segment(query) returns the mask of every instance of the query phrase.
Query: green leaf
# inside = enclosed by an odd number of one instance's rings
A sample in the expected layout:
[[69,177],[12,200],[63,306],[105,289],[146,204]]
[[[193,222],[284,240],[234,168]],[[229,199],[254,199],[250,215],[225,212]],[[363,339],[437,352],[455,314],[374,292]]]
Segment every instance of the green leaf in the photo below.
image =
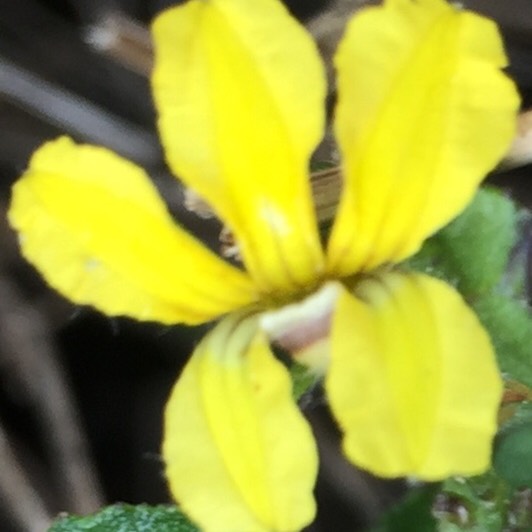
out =
[[434,484],[414,489],[406,495],[405,499],[386,514],[379,524],[370,532],[436,532],[436,521],[431,512],[434,499],[440,485]]
[[496,351],[499,366],[504,374],[532,388],[532,319],[529,308],[524,303],[499,294],[490,294],[474,302],[473,305],[481,321],[489,332]]
[[176,506],[159,506],[119,504],[107,507],[95,514],[88,516],[68,516],[60,518],[49,530],[49,532],[178,532],[199,532],[198,528],[191,523],[180,511]]
[[499,532],[503,529],[508,517],[509,502],[511,494],[510,487],[493,472],[489,472],[484,475],[470,478],[457,477],[446,480],[443,485],[442,497],[447,497],[449,512],[437,512],[439,519],[438,532],[457,532],[463,530],[474,532]]
[[493,464],[494,468],[500,477],[507,481],[511,485],[518,488],[523,487],[532,487],[532,457],[532,423],[530,422],[504,431],[497,437],[495,446]]
[[532,403],[528,402],[521,402],[516,404],[507,404],[502,408],[512,408],[511,416],[503,421],[502,422],[499,430],[499,434],[502,434],[520,427],[527,424],[532,424]]
[[296,401],[298,401],[302,398],[304,394],[312,390],[315,385],[319,381],[319,377],[311,370],[305,366],[294,362],[290,366],[290,372],[292,380],[293,392],[293,396]]
[[503,277],[507,267],[511,251],[517,242],[518,234],[518,223],[522,217],[511,200],[504,196],[497,190],[485,188],[478,191],[473,201],[460,216],[426,242],[422,249],[409,263],[413,268],[434,274],[454,284],[466,297],[471,298],[487,293],[497,285]]

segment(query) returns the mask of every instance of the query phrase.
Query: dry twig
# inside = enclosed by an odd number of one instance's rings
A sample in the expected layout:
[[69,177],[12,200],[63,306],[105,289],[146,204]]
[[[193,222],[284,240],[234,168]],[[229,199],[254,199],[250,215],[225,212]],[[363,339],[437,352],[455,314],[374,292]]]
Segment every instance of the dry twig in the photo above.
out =
[[38,492],[36,491],[14,452],[3,428],[0,424],[0,497],[4,500],[6,508],[19,525],[27,532],[42,532],[48,528],[52,520],[52,516],[48,512]]
[[16,289],[4,277],[0,275],[0,336],[2,340],[1,354],[6,360],[8,367],[23,385],[32,403],[37,410],[44,430],[47,436],[53,470],[61,489],[66,510],[78,513],[89,513],[100,507],[103,501],[94,468],[69,388],[58,362],[44,318],[33,308],[26,304]]

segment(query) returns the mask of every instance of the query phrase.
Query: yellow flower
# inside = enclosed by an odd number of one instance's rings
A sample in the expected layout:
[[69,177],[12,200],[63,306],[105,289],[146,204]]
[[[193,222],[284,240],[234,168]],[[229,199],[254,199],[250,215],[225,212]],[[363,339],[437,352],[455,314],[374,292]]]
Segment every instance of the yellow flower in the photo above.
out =
[[458,214],[470,200],[484,175],[499,161],[513,137],[518,99],[513,85],[500,70],[506,61],[497,29],[492,22],[438,0],[387,0],[383,6],[363,9],[351,22],[337,54],[338,92],[334,129],[343,161],[344,189],[336,218],[326,245],[320,242],[308,179],[309,158],[324,130],[325,77],[314,43],[278,0],[191,0],[158,16],[153,26],[156,55],[153,88],[161,136],[170,168],[205,199],[236,235],[246,272],[223,261],[174,223],[143,170],[102,148],[76,145],[66,137],[47,143],[35,153],[24,176],[15,184],[9,221],[20,233],[23,253],[58,291],[77,303],[89,304],[108,314],[169,323],[200,323],[228,314],[200,343],[175,387],[167,407],[163,451],[170,488],[177,501],[205,531],[294,531],[313,520],[317,455],[311,432],[292,399],[289,372],[271,353],[268,334],[287,319],[281,307],[292,304],[288,321],[299,312],[319,315],[304,334],[330,320],[330,335],[312,361],[326,370],[325,387],[331,408],[344,432],[344,452],[356,464],[384,477],[411,475],[432,481],[453,474],[476,474],[488,467],[501,385],[490,341],[476,318],[454,289],[433,277],[386,268],[414,254],[424,240]]

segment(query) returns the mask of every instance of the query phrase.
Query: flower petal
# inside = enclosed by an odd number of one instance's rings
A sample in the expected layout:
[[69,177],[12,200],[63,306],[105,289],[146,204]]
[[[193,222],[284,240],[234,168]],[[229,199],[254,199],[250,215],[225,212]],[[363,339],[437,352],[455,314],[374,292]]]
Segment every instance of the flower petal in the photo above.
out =
[[157,17],[153,25],[156,58],[153,80],[154,97],[159,114],[159,127],[170,166],[186,183],[208,201],[235,234],[248,270],[264,291],[284,290],[306,284],[322,267],[323,260],[308,179],[309,156],[322,135],[324,116],[325,78],[315,44],[278,0],[191,0],[184,4],[167,10]]
[[244,319],[233,315],[222,321],[199,345],[174,388],[166,409],[163,451],[168,479],[173,495],[187,513],[206,531],[298,531],[314,518],[315,508],[312,492],[317,472],[317,453],[311,431],[292,398],[291,382],[287,370],[274,358],[262,333],[258,332],[255,318]]
[[240,271],[221,260],[174,223],[152,184],[140,168],[105,149],[86,145],[76,145],[69,139],[64,137],[45,144],[35,153],[25,174],[14,186],[9,218],[12,226],[18,231],[23,254],[42,274],[53,287],[76,303],[89,304],[110,315],[125,315],[140,319],[174,323],[179,322],[196,323],[205,321],[252,301],[253,291],[250,282]]
[[356,298],[344,292],[338,303],[332,326],[332,362],[326,381],[326,388],[332,409],[345,433],[344,448],[346,455],[356,464],[380,476],[389,477],[413,475],[425,480],[438,480],[454,474],[478,474],[489,468],[492,439],[496,431],[496,416],[502,392],[502,385],[489,339],[476,317],[454,290],[443,282],[420,274],[387,273],[375,279],[361,282],[356,291]]
[[519,101],[514,85],[499,69],[507,64],[500,37],[494,23],[467,11],[462,11],[442,0],[387,0],[384,6],[364,9],[351,22],[337,55],[339,101],[336,113],[335,131],[344,160],[345,186],[338,215],[329,244],[329,265],[332,270],[346,275],[361,270],[368,271],[385,262],[398,262],[415,252],[426,238],[457,215],[471,199],[479,183],[505,153],[515,132],[516,111]]

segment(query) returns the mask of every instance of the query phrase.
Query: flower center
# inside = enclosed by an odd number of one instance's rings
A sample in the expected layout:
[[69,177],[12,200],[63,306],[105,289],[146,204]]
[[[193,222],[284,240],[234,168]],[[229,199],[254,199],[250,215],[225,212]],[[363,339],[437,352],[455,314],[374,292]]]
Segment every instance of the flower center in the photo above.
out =
[[300,301],[283,306],[277,309],[264,312],[260,318],[260,326],[266,333],[271,341],[287,351],[296,361],[309,367],[320,374],[324,373],[329,361],[329,340],[332,317],[336,300],[342,287],[338,281],[328,281],[317,290]]

